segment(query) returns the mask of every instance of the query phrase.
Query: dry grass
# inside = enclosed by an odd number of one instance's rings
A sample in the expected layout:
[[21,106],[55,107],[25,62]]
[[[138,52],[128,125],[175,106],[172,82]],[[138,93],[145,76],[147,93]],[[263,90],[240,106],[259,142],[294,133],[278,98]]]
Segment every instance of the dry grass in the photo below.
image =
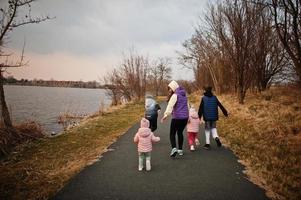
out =
[[33,121],[26,121],[26,122],[19,124],[15,126],[16,130],[22,135],[26,137],[36,139],[36,138],[40,138],[44,137],[43,130],[42,132],[42,127],[37,123]]
[[44,137],[41,126],[37,123],[32,121],[26,121],[26,122],[19,124],[15,125],[14,129],[5,128],[1,123],[0,126],[0,159],[10,153],[10,151],[20,144],[25,143]]
[[301,91],[293,88],[273,88],[261,94],[248,94],[244,105],[239,105],[236,97],[229,95],[224,95],[219,97],[220,100],[230,113],[230,117],[226,119],[222,117],[218,124],[221,137],[227,141],[232,149],[247,167],[246,172],[252,181],[265,188],[268,196],[274,199],[301,199],[301,98]]
[[[284,87],[273,88],[261,94],[248,94],[244,105],[239,105],[236,96],[232,95],[225,95],[219,96],[219,99],[231,114],[226,120],[222,115],[218,123],[219,132],[224,144],[232,149],[236,155],[240,158],[239,162],[246,166],[245,172],[249,177],[251,181],[265,189],[268,196],[274,199],[301,199],[301,97],[301,91],[295,88]],[[198,108],[201,94],[199,93],[190,96],[190,101]]]
[[113,110],[98,117],[90,119],[81,125],[57,137],[39,140],[19,147],[19,149],[12,153],[6,160],[1,162],[0,169],[0,199],[47,199],[54,195],[70,178],[86,166],[96,161],[103,152],[106,151],[106,147],[112,143],[130,127],[134,123],[140,119],[143,114],[144,108],[142,103],[134,103],[123,106],[117,110]]

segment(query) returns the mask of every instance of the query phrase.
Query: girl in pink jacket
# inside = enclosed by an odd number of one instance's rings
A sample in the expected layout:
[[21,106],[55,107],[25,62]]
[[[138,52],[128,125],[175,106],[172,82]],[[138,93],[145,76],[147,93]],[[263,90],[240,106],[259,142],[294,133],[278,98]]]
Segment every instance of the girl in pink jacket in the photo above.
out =
[[140,125],[140,127],[134,138],[134,142],[139,144],[138,145],[139,164],[138,169],[140,171],[142,171],[144,164],[144,158],[146,161],[146,170],[149,171],[151,170],[151,159],[152,143],[160,141],[160,137],[155,137],[150,128],[149,127],[149,122],[147,119],[143,118],[142,119]]
[[193,151],[195,150],[194,144],[199,145],[199,140],[197,139],[197,135],[199,131],[200,120],[199,119],[198,114],[194,108],[192,106],[189,111],[189,117],[187,126],[188,140],[190,146],[190,150]]

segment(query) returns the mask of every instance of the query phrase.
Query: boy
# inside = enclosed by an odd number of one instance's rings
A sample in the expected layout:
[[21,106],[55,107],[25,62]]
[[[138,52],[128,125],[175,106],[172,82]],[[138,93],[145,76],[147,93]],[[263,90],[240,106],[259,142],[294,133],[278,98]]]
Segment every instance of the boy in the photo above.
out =
[[145,118],[149,120],[150,124],[150,128],[153,133],[157,128],[157,124],[158,112],[160,112],[161,108],[152,95],[146,95],[145,100]]
[[227,117],[228,115],[227,111],[219,101],[217,97],[212,93],[212,87],[208,86],[209,87],[205,87],[205,91],[200,104],[198,113],[200,120],[203,115],[203,119],[205,122],[205,131],[206,143],[203,147],[208,150],[210,149],[210,131],[212,134],[212,136],[216,142],[218,147],[221,147],[222,145],[219,139],[217,132],[216,126],[216,122],[218,119],[218,107],[222,110],[223,114]]

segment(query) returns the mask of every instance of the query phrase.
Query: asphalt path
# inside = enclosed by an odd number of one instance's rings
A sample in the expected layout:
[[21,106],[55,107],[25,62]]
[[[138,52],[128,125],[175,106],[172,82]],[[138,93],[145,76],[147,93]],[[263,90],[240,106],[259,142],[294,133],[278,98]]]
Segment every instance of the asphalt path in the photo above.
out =
[[184,133],[184,155],[173,158],[169,156],[171,150],[169,136],[170,119],[163,124],[160,123],[158,118],[158,128],[155,132],[155,136],[160,136],[161,141],[154,144],[151,159],[152,167],[151,171],[138,171],[138,163],[137,146],[133,142],[133,138],[139,127],[139,122],[130,128],[118,141],[109,147],[110,151],[104,153],[102,158],[94,164],[87,167],[69,181],[64,188],[55,195],[52,199],[57,200],[89,200],[106,199],[121,200],[126,199],[131,200],[139,199],[162,200],[193,200],[197,199],[204,200],[259,200],[268,199],[265,194],[264,190],[249,181],[243,173],[244,167],[237,161],[238,159],[230,149],[224,147],[218,148],[215,141],[211,140],[211,150],[206,150],[202,148],[205,140],[203,127],[198,135],[201,145],[194,152],[190,152],[188,148],[186,130]]

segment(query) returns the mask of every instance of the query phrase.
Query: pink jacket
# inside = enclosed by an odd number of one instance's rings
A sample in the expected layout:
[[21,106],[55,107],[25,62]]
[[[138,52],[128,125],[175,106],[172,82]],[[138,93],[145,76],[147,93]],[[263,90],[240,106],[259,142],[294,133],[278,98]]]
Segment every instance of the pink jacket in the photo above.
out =
[[156,142],[160,141],[160,137],[155,137],[150,128],[149,127],[149,122],[147,119],[143,118],[142,117],[141,124],[141,129],[140,127],[134,138],[134,142],[138,143],[138,152],[151,152],[152,150],[152,142]]
[[190,108],[189,113],[189,121],[187,125],[187,132],[194,132],[198,133],[199,131],[199,127],[200,123],[199,119],[198,114],[194,108]]

